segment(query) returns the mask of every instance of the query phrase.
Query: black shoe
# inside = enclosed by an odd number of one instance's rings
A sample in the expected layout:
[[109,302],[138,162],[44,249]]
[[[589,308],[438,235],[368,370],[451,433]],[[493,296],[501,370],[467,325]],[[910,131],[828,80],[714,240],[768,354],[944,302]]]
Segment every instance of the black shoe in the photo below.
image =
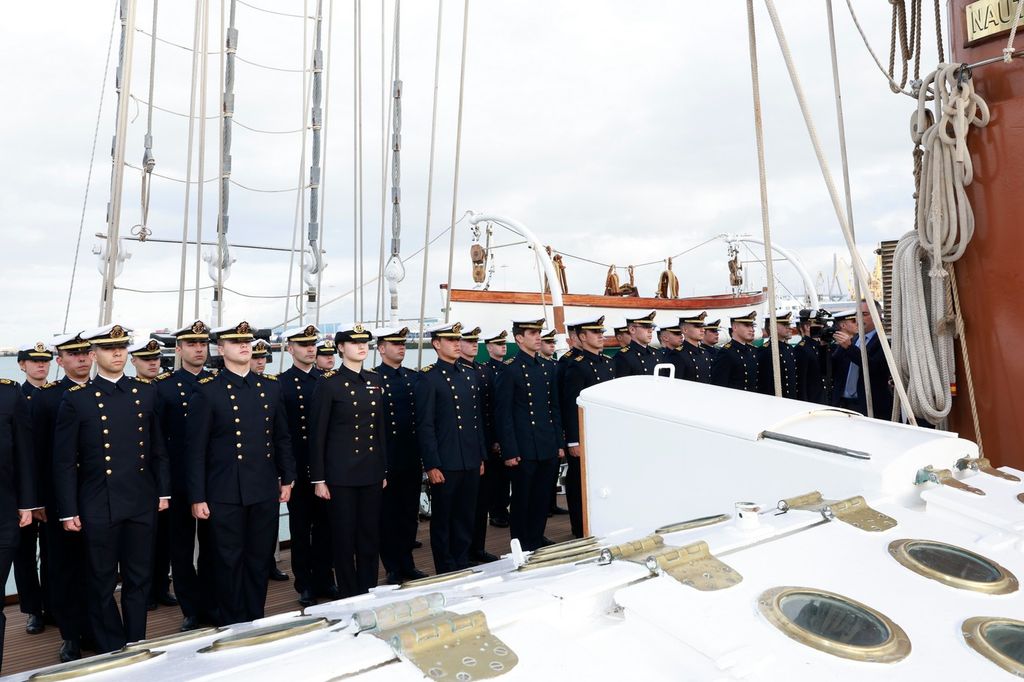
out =
[[497,561],[501,558],[484,550],[479,551],[470,552],[469,557],[471,560],[479,563],[488,563]]
[[200,622],[198,617],[194,616],[184,616],[180,629],[181,632],[185,632],[197,629],[200,627]]
[[59,657],[61,662],[65,663],[76,660],[81,659],[81,651],[78,643],[73,640],[65,640],[64,639],[59,651]]
[[386,579],[386,583],[390,585],[401,585],[405,580],[400,573],[394,571],[387,573]]
[[570,512],[566,509],[560,507],[556,505],[549,510],[549,515],[565,515]]
[[28,616],[25,630],[27,634],[31,635],[40,634],[45,630],[45,624],[42,616],[37,614],[29,614]]
[[281,582],[290,580],[287,574],[275,567],[270,570],[269,577],[272,580]]
[[163,594],[158,596],[157,599],[158,603],[165,606],[177,606],[179,602],[173,594],[167,592]]
[[420,579],[428,577],[428,574],[415,568],[410,571],[407,571],[404,575],[404,580],[411,580]]
[[509,520],[507,517],[497,516],[492,516],[489,522],[491,526],[502,528],[509,528]]
[[423,547],[423,543],[417,540],[415,541],[414,541],[412,545],[413,549],[419,549]]
[[314,606],[317,602],[312,590],[307,589],[301,592],[298,599],[298,603],[304,608]]
[[158,603],[155,601],[148,601],[146,607],[147,611],[155,611],[158,607]]

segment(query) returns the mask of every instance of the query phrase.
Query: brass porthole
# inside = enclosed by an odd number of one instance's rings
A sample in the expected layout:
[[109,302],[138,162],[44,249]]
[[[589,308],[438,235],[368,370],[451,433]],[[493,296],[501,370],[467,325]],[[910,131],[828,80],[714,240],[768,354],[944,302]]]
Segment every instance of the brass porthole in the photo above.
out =
[[885,615],[859,602],[838,594],[814,588],[796,587],[776,587],[763,592],[758,599],[758,608],[767,620],[789,637],[807,646],[832,655],[852,660],[882,663],[892,663],[904,659],[911,652],[911,643],[904,630]]
[[199,650],[199,654],[260,645],[328,628],[339,622],[320,617],[307,617],[294,619],[271,625],[244,631],[215,640],[212,644]]
[[68,680],[95,674],[100,672],[122,668],[149,660],[163,653],[151,651],[147,649],[139,650],[126,650],[90,657],[67,663],[31,675],[28,679],[32,682],[54,682],[60,680]]
[[897,562],[918,574],[956,588],[996,595],[1012,593],[1018,590],[1018,580],[1013,574],[994,561],[963,548],[937,541],[913,539],[900,539],[890,543],[889,552]]
[[967,644],[977,652],[1005,670],[1020,677],[1024,677],[1024,621],[997,617],[971,617],[962,624],[962,633]]
[[655,530],[655,534],[665,534],[670,533],[718,524],[731,519],[731,514],[719,514],[710,516],[696,518],[663,526]]

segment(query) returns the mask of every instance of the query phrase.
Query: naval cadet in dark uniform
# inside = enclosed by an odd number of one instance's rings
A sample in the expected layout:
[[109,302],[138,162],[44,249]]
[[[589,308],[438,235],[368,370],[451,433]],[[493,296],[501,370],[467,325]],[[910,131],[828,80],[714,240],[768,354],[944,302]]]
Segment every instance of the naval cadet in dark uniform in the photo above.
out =
[[618,345],[619,351],[627,347],[631,341],[628,324],[625,324],[613,327],[613,331],[615,342]]
[[315,366],[321,373],[335,369],[337,351],[333,339],[328,338],[320,341],[316,344],[316,350]]
[[[33,514],[32,521],[20,529],[18,546],[14,558],[13,569],[20,611],[27,615],[25,631],[29,635],[39,634],[45,630],[44,612],[48,617],[51,611],[45,576],[40,574],[37,552],[40,556],[47,553],[45,538],[42,534],[42,519],[44,515],[41,508]],[[21,386],[22,394],[28,399],[46,384],[53,356],[52,351],[41,341],[19,348],[17,358],[18,366],[25,374],[25,380]]]
[[541,339],[541,344],[537,355],[542,359],[550,361],[556,361],[556,333],[555,328],[542,332]]
[[288,502],[291,545],[291,565],[295,580],[294,587],[299,596],[298,601],[302,607],[315,605],[318,597],[337,599],[338,593],[333,573],[331,553],[332,544],[327,501],[315,496],[310,473],[309,443],[313,392],[323,372],[315,367],[317,350],[316,346],[320,332],[314,324],[285,331],[282,337],[292,358],[292,366],[278,376],[280,386],[287,413],[289,430],[297,476],[296,485]]
[[700,345],[709,355],[712,361],[713,361],[719,350],[718,344],[719,340],[721,319],[715,319],[717,320],[707,321],[703,324],[703,337]]
[[[168,606],[177,606],[178,602],[174,595],[170,593],[170,554],[171,550],[170,529],[170,512],[168,510],[157,514],[156,530],[154,534],[154,547],[152,577],[147,603],[148,610],[154,610],[161,604]],[[128,347],[128,354],[137,376],[152,382],[170,376],[170,372],[161,373],[161,353],[162,347],[159,341],[152,339],[137,342]],[[158,393],[158,415],[159,413],[159,391]]]
[[[555,383],[560,395],[563,387],[565,365],[572,359],[573,352],[578,346],[578,339],[574,340],[568,324],[566,323],[566,338],[569,348],[560,358],[555,356],[557,339],[555,329],[550,329],[541,334],[541,345],[538,356],[545,360],[555,362]],[[563,459],[553,487],[552,488],[548,517],[568,514],[568,510],[558,506],[557,502],[559,479],[563,478],[565,460]]]
[[[157,416],[155,387],[146,379],[129,377],[123,374],[130,331],[115,323],[80,334],[83,340],[91,343],[98,375],[83,386],[75,386],[67,391],[59,408],[54,437],[53,475],[58,512],[65,530],[84,534],[89,570],[86,587],[89,620],[99,653],[116,651],[129,642],[145,640],[148,597],[152,575],[156,514],[168,507],[171,491],[169,466]],[[120,613],[114,598],[119,575],[121,580]]]
[[683,361],[683,371],[681,375],[677,370],[676,378],[703,383],[711,383],[711,373],[713,357],[705,351],[701,345],[704,334],[703,324],[706,317],[706,311],[698,315],[683,316],[678,320],[683,339],[680,351]]
[[384,392],[384,410],[387,427],[386,441],[388,481],[382,496],[380,556],[386,572],[389,585],[398,583],[427,576],[416,568],[413,553],[417,535],[419,504],[423,473],[416,427],[415,388],[420,375],[416,370],[404,367],[408,327],[379,329],[374,332],[382,363],[375,368]]
[[[266,339],[258,338],[250,342],[251,351],[250,360],[250,371],[261,377],[265,375],[268,363],[272,361],[271,345]],[[269,563],[269,579],[276,581],[289,581],[289,576],[278,568],[278,564],[280,552],[280,541],[275,541],[275,548]],[[277,377],[270,375],[271,380]],[[294,486],[292,492],[294,493]]]
[[377,585],[382,491],[387,484],[387,425],[382,385],[376,371],[362,369],[372,334],[360,324],[343,326],[335,335],[335,344],[341,354],[341,367],[326,373],[316,386],[312,401],[310,456],[310,475],[317,496],[330,502],[330,523],[333,537],[332,552],[340,597],[345,598],[365,593]]
[[658,325],[657,336],[660,347],[658,360],[658,364],[670,364],[674,367],[675,377],[680,378],[683,371],[684,358],[681,353],[682,339],[682,333],[677,322],[665,325]]
[[[0,379],[0,579],[6,585],[18,544],[20,531],[33,523],[33,510],[39,509],[37,492],[36,463],[32,449],[32,443],[28,401],[17,382],[8,379]],[[0,670],[2,666],[6,618],[0,610]]]
[[480,477],[485,467],[486,452],[484,430],[479,397],[479,375],[457,363],[462,325],[457,322],[438,325],[430,330],[431,343],[438,357],[437,363],[423,368],[415,389],[416,427],[423,467],[431,487],[431,509],[430,540],[436,573],[444,573],[470,567],[469,550],[472,540],[475,509]]
[[[213,549],[210,544],[208,520],[198,520],[193,516],[187,485],[187,460],[185,447],[186,421],[189,400],[197,388],[199,381],[214,375],[205,368],[209,353],[209,328],[202,320],[197,320],[171,333],[175,340],[175,353],[181,367],[173,372],[159,375],[154,382],[158,398],[158,414],[170,464],[172,502],[166,513],[170,522],[170,554],[175,594],[183,615],[181,629],[185,631],[198,628],[201,622],[216,622],[217,601],[213,567]],[[198,562],[195,556],[198,539]]]
[[[489,515],[489,522],[492,527],[509,528],[510,481],[508,469],[504,466],[496,436],[496,432],[491,430],[493,441],[486,443],[487,450],[486,469],[489,483],[488,498],[490,502]],[[507,353],[507,330],[500,329],[484,332],[482,336],[488,356],[487,361],[483,363],[483,372],[489,385],[493,388],[498,373],[505,367],[504,360]],[[491,413],[483,416],[490,424],[494,425],[493,400],[491,400]]]
[[53,459],[54,433],[59,407],[66,390],[88,382],[93,361],[89,342],[82,340],[77,332],[56,337],[51,340],[56,350],[56,361],[66,374],[61,380],[47,383],[29,398],[32,421],[32,437],[37,466],[40,501],[44,506],[40,533],[48,550],[41,554],[41,570],[47,590],[53,615],[61,634],[60,661],[66,662],[80,658],[83,639],[89,640],[90,629],[86,613],[86,598],[83,582],[88,573],[85,545],[81,533],[65,531],[59,518],[53,480]]
[[513,539],[518,539],[524,549],[532,551],[549,543],[544,535],[550,502],[551,489],[558,474],[559,460],[565,457],[558,391],[554,378],[554,364],[539,358],[540,337],[544,320],[513,320],[513,335],[520,352],[506,363],[506,368],[498,376],[495,391],[495,408],[498,436],[505,465],[511,468],[512,497],[511,502],[511,534]]
[[758,367],[756,351],[751,344],[755,335],[756,310],[744,315],[730,318],[730,332],[731,340],[721,347],[712,364],[712,384],[747,391],[756,391],[758,386]]
[[626,319],[630,340],[629,344],[618,352],[613,359],[617,377],[640,375],[652,375],[655,366],[658,362],[658,353],[649,345],[652,339],[655,312],[651,311],[647,316]]
[[[485,445],[497,442],[494,420],[493,393],[494,387],[490,380],[490,374],[484,371],[482,364],[475,360],[479,349],[480,327],[470,329],[464,326],[460,340],[460,356],[456,362],[464,367],[477,373],[479,390],[477,394],[483,421]],[[481,563],[494,561],[499,558],[485,550],[488,511],[490,506],[490,490],[492,470],[485,466],[479,483],[474,521],[474,530],[469,555],[471,561]]]
[[800,392],[799,399],[824,405],[828,403],[825,387],[825,381],[822,371],[822,359],[824,348],[821,342],[821,334],[824,317],[809,309],[802,309],[799,314],[797,328],[801,338],[794,348],[797,362],[798,385]]
[[287,416],[277,379],[250,372],[252,329],[246,321],[212,330],[211,335],[225,364],[218,376],[201,379],[189,401],[186,431],[187,485],[195,518],[210,520],[210,538],[215,560],[215,576],[221,623],[234,623],[263,618],[270,567],[278,532],[279,503],[288,501],[296,476],[288,431]]
[[[781,383],[781,396],[785,398],[798,399],[800,395],[798,384],[797,360],[793,348],[788,342],[791,335],[790,321],[792,312],[776,315],[776,337],[778,341],[778,348]],[[767,395],[775,395],[773,355],[774,339],[770,336],[757,352],[758,360],[758,391]]]
[[575,321],[573,327],[578,338],[579,347],[574,353],[574,358],[565,369],[564,390],[560,393],[562,422],[567,446],[567,470],[565,482],[566,494],[572,532],[579,539],[584,534],[582,500],[581,463],[584,455],[581,445],[582,436],[580,429],[579,411],[576,402],[579,395],[585,388],[615,378],[613,361],[603,353],[604,343],[604,316],[592,319]]

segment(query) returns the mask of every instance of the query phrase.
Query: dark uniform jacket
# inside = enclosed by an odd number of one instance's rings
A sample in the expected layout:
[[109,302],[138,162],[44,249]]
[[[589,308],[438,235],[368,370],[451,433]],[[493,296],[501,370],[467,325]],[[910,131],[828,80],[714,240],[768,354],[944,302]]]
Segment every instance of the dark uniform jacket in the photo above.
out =
[[323,375],[322,371],[315,367],[306,372],[294,366],[277,376],[286,410],[292,453],[295,462],[298,485],[306,485],[311,482],[309,448],[311,410],[312,406],[312,397],[319,378]]
[[296,476],[284,405],[276,377],[249,372],[243,377],[224,369],[218,375],[201,379],[189,402],[186,430],[187,486],[191,503],[214,502],[247,505],[278,499],[280,493],[279,485],[294,483]]
[[507,460],[517,457],[526,460],[544,460],[558,457],[558,452],[564,445],[558,391],[554,375],[555,366],[553,362],[521,352],[506,363],[506,368],[498,377],[495,394],[495,410],[502,457]]
[[711,345],[701,342],[700,347],[706,351],[712,361],[718,353],[720,349],[718,346]]
[[[784,342],[779,346],[779,355],[781,379],[781,396],[785,398],[798,399],[799,395],[797,361],[793,346]],[[772,342],[769,338],[757,351],[758,365],[758,392],[768,395],[774,395],[774,372],[772,356]]]
[[386,411],[383,392],[378,375],[372,370],[353,371],[344,366],[338,369],[326,372],[316,385],[312,398],[311,439],[309,452],[311,481],[323,481],[332,486],[365,486],[379,483],[385,479],[387,471]]
[[[892,413],[893,398],[892,389],[889,384],[891,375],[878,337],[876,333],[868,342],[866,347],[870,373],[873,404],[873,411],[876,418],[888,419]],[[837,344],[833,344],[832,352],[833,374],[833,405],[839,405],[843,397],[851,364],[861,369],[861,356],[859,346],[852,344],[845,349]],[[867,411],[863,373],[862,369],[858,374],[856,391],[855,408],[859,413],[866,415]]]
[[10,380],[0,378],[0,516],[0,528],[9,525],[12,529],[17,527],[17,513],[19,509],[32,509],[39,506],[36,481],[36,461],[33,450],[28,402],[18,384]]
[[383,363],[375,368],[384,392],[387,462],[388,471],[395,472],[421,471],[421,462],[416,427],[415,387],[419,379],[419,371],[404,367],[393,368]]
[[27,381],[26,381],[21,384],[21,391],[24,397],[28,398],[29,396],[33,395],[36,391],[40,390],[40,387],[37,387]]
[[574,350],[573,360],[565,365],[563,385],[564,389],[560,394],[562,423],[567,444],[580,443],[580,433],[579,414],[576,401],[580,393],[587,387],[615,378],[613,360],[604,354],[597,354],[584,350]]
[[684,342],[679,350],[679,354],[682,358],[682,375],[677,368],[676,378],[703,383],[711,383],[711,372],[713,356],[706,352],[702,346]]
[[104,521],[115,522],[140,515],[156,508],[159,497],[171,496],[171,485],[167,453],[156,413],[157,391],[148,380],[122,376],[116,383],[98,377],[81,386],[74,386],[66,392],[59,409],[54,436],[54,482],[59,519],[82,515]]
[[489,449],[491,445],[497,442],[496,426],[495,422],[493,373],[484,369],[485,365],[475,361],[468,361],[461,357],[456,360],[456,364],[476,372],[479,379],[479,389],[478,394],[480,402],[481,414],[483,425],[485,446]]
[[160,425],[170,463],[171,489],[172,496],[183,504],[187,503],[185,439],[188,402],[199,381],[212,375],[208,370],[201,370],[198,375],[194,375],[183,367],[174,372],[162,374],[153,379],[157,394],[157,410]]
[[439,361],[422,369],[415,391],[416,428],[424,470],[438,469],[456,471],[467,471],[479,468],[486,455],[483,421],[479,396],[479,374],[461,365]]
[[555,382],[560,395],[563,393],[565,372],[569,362],[573,361],[582,351],[574,348],[569,348],[566,353],[557,359],[555,367]]
[[755,347],[748,344],[742,344],[735,341],[730,341],[721,347],[712,364],[712,384],[741,390],[756,391],[758,386],[758,365]]
[[614,365],[616,377],[639,375],[652,375],[655,366],[659,360],[659,353],[649,346],[643,347],[635,341],[631,342],[614,355]]
[[64,394],[68,389],[78,384],[66,376],[59,381],[47,383],[28,398],[30,406],[33,447],[36,460],[37,486],[40,503],[47,508],[48,516],[53,516],[56,512],[56,501],[53,482],[53,440],[58,410]]
[[794,347],[797,363],[798,387],[800,400],[822,404],[827,404],[824,380],[822,375],[820,362],[822,347],[817,341],[804,338]]

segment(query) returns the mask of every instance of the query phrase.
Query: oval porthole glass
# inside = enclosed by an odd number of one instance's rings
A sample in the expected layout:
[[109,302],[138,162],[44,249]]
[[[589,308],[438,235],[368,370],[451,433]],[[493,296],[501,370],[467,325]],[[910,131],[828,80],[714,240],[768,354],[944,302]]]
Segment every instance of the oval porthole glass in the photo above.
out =
[[897,562],[918,574],[956,588],[991,594],[1008,594],[1018,590],[1018,581],[1016,577],[995,561],[960,547],[936,541],[913,539],[903,539],[890,542],[889,552]]
[[881,613],[861,603],[841,595],[818,589],[795,587],[781,587],[768,590],[761,595],[758,602],[759,610],[774,625],[791,638],[805,645],[836,656],[854,660],[889,663],[901,660],[910,653],[911,645],[906,633],[893,621]]
[[977,652],[1005,670],[1018,676],[1024,676],[1024,622],[1015,619],[992,617],[975,617],[967,620],[962,624],[962,633],[967,644]]

